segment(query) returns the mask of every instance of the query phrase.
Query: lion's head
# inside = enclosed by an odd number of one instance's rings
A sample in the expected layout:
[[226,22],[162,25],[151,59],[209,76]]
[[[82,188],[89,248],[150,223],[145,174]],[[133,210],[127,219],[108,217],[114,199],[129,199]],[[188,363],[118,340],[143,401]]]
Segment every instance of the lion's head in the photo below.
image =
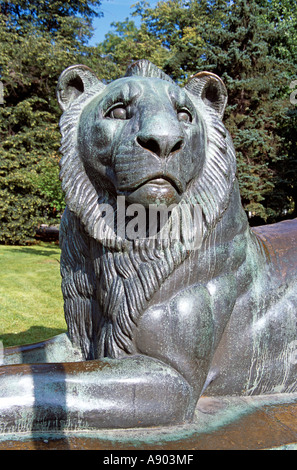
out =
[[[61,119],[62,144],[61,177],[67,205],[80,219],[91,237],[102,240],[103,226],[106,238],[106,228],[101,209],[103,203],[115,204],[116,196],[125,196],[127,203],[139,203],[148,208],[149,204],[175,204],[180,203],[199,204],[203,213],[206,233],[215,225],[227,206],[234,182],[236,167],[232,142],[221,120],[227,100],[226,88],[220,78],[211,73],[203,72],[193,76],[184,88],[180,88],[164,73],[148,61],[143,60],[130,65],[125,76],[107,85],[98,80],[91,70],[81,65],[67,68],[61,75],[58,86],[58,100],[64,113]],[[111,236],[114,246],[122,245],[122,240]]]

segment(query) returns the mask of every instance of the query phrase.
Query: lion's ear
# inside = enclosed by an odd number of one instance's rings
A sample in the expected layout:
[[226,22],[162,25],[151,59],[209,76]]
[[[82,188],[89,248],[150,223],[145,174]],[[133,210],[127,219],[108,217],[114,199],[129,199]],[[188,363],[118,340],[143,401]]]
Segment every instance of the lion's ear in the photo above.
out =
[[84,93],[95,87],[102,86],[102,88],[105,86],[96,76],[94,72],[88,67],[84,65],[75,65],[67,68],[60,76],[57,87],[57,97],[60,107],[63,111],[67,110],[72,103],[74,101],[80,96]]
[[221,78],[214,74],[210,72],[205,72],[205,71],[197,74],[192,77],[186,85],[185,87],[189,92],[194,94],[202,99],[205,104],[213,108],[221,118],[223,117],[227,102],[228,98],[227,90]]

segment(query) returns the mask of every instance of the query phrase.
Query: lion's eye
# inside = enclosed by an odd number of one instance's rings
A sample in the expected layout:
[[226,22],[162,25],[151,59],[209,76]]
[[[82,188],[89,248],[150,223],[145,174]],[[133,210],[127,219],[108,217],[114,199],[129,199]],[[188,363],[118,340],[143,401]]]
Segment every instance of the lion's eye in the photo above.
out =
[[120,106],[112,109],[106,116],[115,119],[120,119],[124,120],[127,119],[127,112],[125,108]]
[[177,113],[177,117],[179,121],[187,123],[192,122],[192,117],[190,113],[186,110],[182,110]]

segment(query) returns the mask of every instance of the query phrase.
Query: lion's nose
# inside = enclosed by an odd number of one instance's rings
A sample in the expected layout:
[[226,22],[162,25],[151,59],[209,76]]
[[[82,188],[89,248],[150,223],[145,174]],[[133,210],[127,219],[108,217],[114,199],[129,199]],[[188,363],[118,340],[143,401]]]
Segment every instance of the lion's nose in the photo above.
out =
[[178,151],[182,148],[183,144],[183,137],[176,138],[169,136],[153,136],[143,135],[139,134],[136,139],[138,144],[145,149],[155,154],[161,158],[165,158],[169,156],[173,153]]

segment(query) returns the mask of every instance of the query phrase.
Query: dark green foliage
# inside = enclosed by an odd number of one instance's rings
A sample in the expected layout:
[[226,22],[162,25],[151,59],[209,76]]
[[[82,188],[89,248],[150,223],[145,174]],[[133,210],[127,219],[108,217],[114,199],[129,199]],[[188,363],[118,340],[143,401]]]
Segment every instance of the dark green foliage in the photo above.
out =
[[102,15],[98,10],[101,0],[73,0],[69,1],[47,0],[14,0],[12,1],[4,1],[0,2],[0,14],[7,19],[7,25],[16,30],[22,35],[26,34],[27,28],[31,26],[36,31],[48,33],[65,37],[82,42],[91,36],[91,18]]
[[59,158],[60,134],[58,125],[60,113],[56,101],[55,90],[59,75],[68,65],[89,60],[89,48],[83,44],[90,33],[90,18],[97,13],[92,9],[101,4],[98,0],[86,1],[64,2],[54,1],[30,2],[24,1],[0,2],[0,79],[3,84],[4,94],[4,103],[0,107],[0,243],[24,243],[33,238],[37,227],[41,223],[59,223],[61,213],[64,207],[64,200],[58,176],[59,170]]
[[230,105],[226,115],[226,124],[233,137],[237,152],[239,181],[243,203],[247,211],[261,221],[274,221],[281,218],[283,214],[293,210],[292,201],[288,194],[281,198],[276,189],[280,176],[279,170],[287,164],[289,156],[286,152],[286,140],[280,129],[288,126],[287,116],[290,108],[288,89],[290,81],[297,71],[296,65],[279,56],[279,45],[285,47],[287,39],[282,26],[276,28],[274,22],[268,20],[268,9],[258,5],[262,2],[241,0],[228,5],[223,11],[225,18],[222,25],[212,29],[212,39],[206,50],[206,66],[224,79],[228,88]]

